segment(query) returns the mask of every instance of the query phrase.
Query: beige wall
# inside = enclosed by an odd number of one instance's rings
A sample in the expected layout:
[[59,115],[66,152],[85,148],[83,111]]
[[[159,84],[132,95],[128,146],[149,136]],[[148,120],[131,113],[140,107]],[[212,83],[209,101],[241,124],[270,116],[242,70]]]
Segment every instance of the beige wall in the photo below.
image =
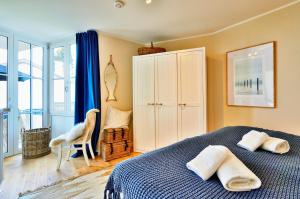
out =
[[[172,41],[159,43],[159,46],[165,47],[168,50],[174,50],[206,46],[207,50],[208,86],[208,122],[209,130],[214,130],[223,126],[234,125],[248,125],[280,130],[292,133],[300,134],[300,87],[300,57],[300,3],[235,27],[211,36]],[[225,79],[226,61],[226,52],[237,49],[257,44],[263,43],[270,41],[277,41],[277,108],[273,109],[262,108],[228,107],[226,104]]]
[[[99,47],[101,84],[101,105],[102,109],[101,114],[101,129],[103,126],[105,121],[107,108],[110,105],[119,109],[124,110],[132,110],[132,99],[133,95],[132,90],[132,56],[137,55],[137,49],[142,46],[142,45],[110,36],[99,32]],[[118,75],[118,80],[115,95],[118,101],[111,101],[107,102],[106,99],[108,95],[104,80],[104,74],[105,68],[109,61],[110,55],[114,56],[113,57],[113,62],[117,71]],[[100,151],[100,141],[98,145],[98,151]],[[100,140],[102,139],[103,134],[100,134]],[[130,134],[132,140],[132,131]]]
[[[137,55],[137,49],[142,45],[120,39],[100,33],[99,34],[99,44],[100,64],[101,86],[102,115],[102,119],[101,124],[104,125],[105,118],[108,105],[118,108],[122,110],[132,110],[132,56]],[[104,73],[106,65],[108,64],[110,55],[114,56],[113,57],[113,62],[116,68],[118,75],[118,79],[117,86],[115,94],[117,101],[113,101],[107,102],[106,99],[108,95],[104,80]]]

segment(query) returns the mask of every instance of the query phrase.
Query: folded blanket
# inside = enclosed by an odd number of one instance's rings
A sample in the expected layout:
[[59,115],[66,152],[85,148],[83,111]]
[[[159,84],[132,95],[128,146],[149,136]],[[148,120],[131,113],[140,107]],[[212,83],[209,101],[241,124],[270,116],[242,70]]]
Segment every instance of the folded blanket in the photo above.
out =
[[290,148],[289,144],[286,140],[278,138],[272,137],[268,137],[268,138],[263,144],[261,147],[262,149],[275,153],[283,154],[288,152]]
[[219,145],[215,145],[213,146],[211,145],[207,147],[202,151],[196,157],[186,164],[187,168],[192,171],[194,172],[201,177],[204,181],[208,179],[216,172],[219,167],[227,157],[228,150],[226,147]]
[[217,170],[217,175],[221,182],[224,188],[229,191],[248,191],[259,188],[261,186],[261,182],[259,178],[249,169],[230,151],[229,151],[226,159]]
[[251,131],[243,136],[242,139],[237,145],[243,148],[253,152],[254,151],[258,148],[267,140],[269,136],[265,133],[264,132],[260,132],[253,130],[251,130]]

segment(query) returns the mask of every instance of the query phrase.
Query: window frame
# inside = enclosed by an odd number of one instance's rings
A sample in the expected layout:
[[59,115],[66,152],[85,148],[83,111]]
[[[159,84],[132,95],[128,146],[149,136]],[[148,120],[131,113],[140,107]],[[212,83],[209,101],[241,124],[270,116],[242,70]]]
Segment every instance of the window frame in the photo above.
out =
[[[72,113],[71,108],[71,78],[70,74],[71,54],[71,46],[76,43],[74,38],[70,39],[68,39],[64,41],[60,42],[51,43],[49,49],[49,65],[50,65],[49,69],[49,73],[50,99],[49,97],[50,103],[49,102],[50,107],[50,115],[55,116],[59,116],[74,117],[74,110]],[[63,47],[64,49],[65,56],[64,57],[64,78],[60,78],[65,80],[64,81],[64,111],[56,111],[54,108],[54,80],[57,79],[61,79],[59,78],[54,78],[54,49],[59,47]]]

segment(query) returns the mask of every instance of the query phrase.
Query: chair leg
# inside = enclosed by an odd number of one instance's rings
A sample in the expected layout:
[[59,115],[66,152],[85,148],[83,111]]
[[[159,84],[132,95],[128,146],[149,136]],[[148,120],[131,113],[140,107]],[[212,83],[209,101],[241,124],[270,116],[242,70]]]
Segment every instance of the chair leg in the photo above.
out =
[[89,146],[89,150],[93,160],[94,158],[95,160],[95,156],[92,148],[91,142],[90,140],[88,144]]
[[86,144],[84,143],[82,147],[84,158],[88,166],[90,166],[90,163],[89,162],[87,153],[86,148]]
[[71,144],[69,147],[69,149],[67,153],[67,161],[71,160],[70,159],[70,157],[72,146]]
[[62,159],[62,144],[60,144],[58,148],[58,153],[57,162],[57,166],[56,170],[58,171],[60,168],[61,163]]

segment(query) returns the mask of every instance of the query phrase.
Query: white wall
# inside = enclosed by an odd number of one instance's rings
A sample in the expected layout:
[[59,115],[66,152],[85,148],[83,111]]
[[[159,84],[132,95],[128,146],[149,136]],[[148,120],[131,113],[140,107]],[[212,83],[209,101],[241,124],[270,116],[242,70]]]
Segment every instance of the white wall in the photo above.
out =
[[52,115],[51,118],[52,136],[53,138],[65,133],[71,129],[74,123],[74,117],[70,116],[64,116]]

